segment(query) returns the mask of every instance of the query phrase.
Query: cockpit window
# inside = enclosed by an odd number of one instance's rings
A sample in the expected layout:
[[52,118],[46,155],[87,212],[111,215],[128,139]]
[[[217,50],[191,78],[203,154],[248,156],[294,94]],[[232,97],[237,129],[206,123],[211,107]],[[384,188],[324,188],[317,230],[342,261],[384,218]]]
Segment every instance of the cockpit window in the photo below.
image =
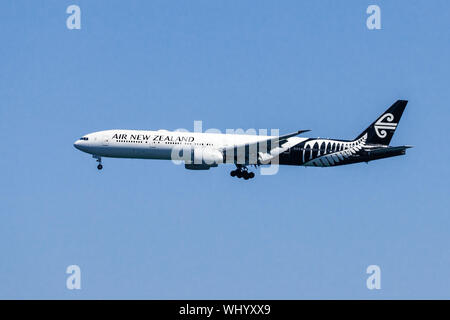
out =
[[88,137],[81,137],[80,140],[88,141]]

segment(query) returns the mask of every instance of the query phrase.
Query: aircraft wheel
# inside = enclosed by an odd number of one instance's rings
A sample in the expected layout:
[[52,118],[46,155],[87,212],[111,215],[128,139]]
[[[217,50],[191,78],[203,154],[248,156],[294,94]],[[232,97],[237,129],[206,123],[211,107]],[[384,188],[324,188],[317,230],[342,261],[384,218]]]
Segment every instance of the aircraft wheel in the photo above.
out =
[[243,178],[246,180],[248,180],[250,177],[249,173],[245,171],[243,173]]
[[256,176],[255,175],[254,172],[250,172],[249,174],[249,178],[252,179]]
[[241,171],[237,171],[236,175],[238,178],[242,178],[243,177],[243,173]]
[[236,172],[235,170],[234,170],[230,172],[231,177],[235,177],[237,173]]
[[102,170],[103,168],[103,167],[100,163],[97,167],[98,170]]

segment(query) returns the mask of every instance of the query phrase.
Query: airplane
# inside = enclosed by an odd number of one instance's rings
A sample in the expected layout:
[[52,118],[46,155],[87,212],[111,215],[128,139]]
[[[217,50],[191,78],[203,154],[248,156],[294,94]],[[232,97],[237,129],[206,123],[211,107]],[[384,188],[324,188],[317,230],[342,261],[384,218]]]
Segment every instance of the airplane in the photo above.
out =
[[98,163],[97,170],[103,170],[102,157],[174,160],[184,162],[186,169],[195,170],[208,170],[221,164],[234,164],[237,168],[229,173],[233,177],[242,178],[246,180],[254,178],[255,174],[248,169],[252,166],[256,167],[269,164],[321,167],[331,167],[375,160],[403,155],[410,146],[388,146],[391,140],[408,101],[404,100],[398,100],[380,116],[365,130],[353,140],[315,138],[305,138],[297,136],[311,130],[300,130],[286,135],[274,136],[243,134],[230,134],[174,131],[160,130],[156,131],[138,130],[108,130],[91,133],[83,136],[74,143],[74,147],[93,156]]

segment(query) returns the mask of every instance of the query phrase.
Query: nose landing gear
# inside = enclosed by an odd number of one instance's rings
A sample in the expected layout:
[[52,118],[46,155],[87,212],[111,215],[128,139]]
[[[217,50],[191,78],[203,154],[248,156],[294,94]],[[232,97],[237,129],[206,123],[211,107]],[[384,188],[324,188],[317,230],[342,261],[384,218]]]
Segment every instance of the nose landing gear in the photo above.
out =
[[246,180],[254,178],[255,176],[254,172],[249,172],[247,167],[243,166],[238,166],[236,170],[231,171],[230,174],[232,177],[243,178]]
[[100,156],[93,155],[93,159],[94,157],[99,164],[97,165],[97,169],[100,170],[104,169],[103,168],[101,158]]

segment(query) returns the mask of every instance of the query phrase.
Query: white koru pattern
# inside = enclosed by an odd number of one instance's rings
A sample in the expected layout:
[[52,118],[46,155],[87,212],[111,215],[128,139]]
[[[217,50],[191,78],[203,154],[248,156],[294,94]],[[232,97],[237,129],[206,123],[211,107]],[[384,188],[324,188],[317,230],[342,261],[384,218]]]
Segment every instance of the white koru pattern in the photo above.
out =
[[[305,162],[305,155],[309,154],[309,158],[311,160],[304,163],[304,166],[311,166],[326,167],[330,166],[337,165],[342,161],[357,153],[359,151],[364,147],[367,139],[367,133],[357,140],[353,141],[345,142],[333,140],[319,139],[310,141],[305,144],[303,151],[303,162]],[[326,153],[328,148],[325,148],[325,152],[321,155],[320,153],[321,151],[320,147],[324,142],[326,147],[330,142],[332,146],[330,152]],[[317,156],[312,160],[314,146],[317,142],[319,148]]]
[[381,138],[385,138],[387,135],[387,131],[385,130],[395,130],[397,125],[398,124],[393,122],[394,118],[393,114],[389,113],[386,113],[376,122],[374,126],[377,136]]

